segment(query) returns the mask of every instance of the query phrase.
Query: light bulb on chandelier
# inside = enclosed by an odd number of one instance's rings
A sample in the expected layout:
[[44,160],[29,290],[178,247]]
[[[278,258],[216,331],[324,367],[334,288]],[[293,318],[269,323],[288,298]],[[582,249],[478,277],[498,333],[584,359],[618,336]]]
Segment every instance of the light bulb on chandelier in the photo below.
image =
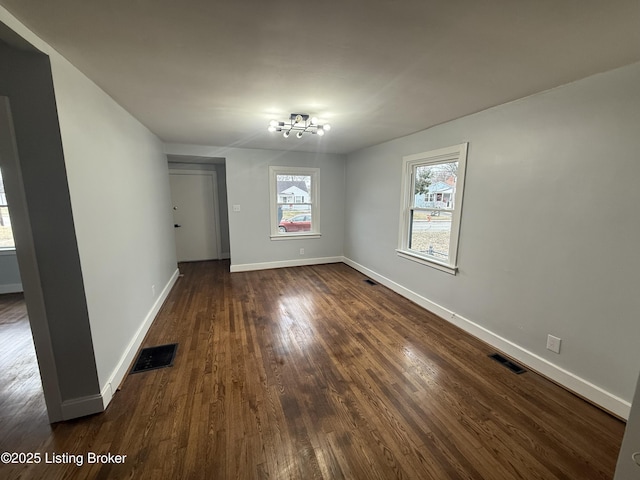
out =
[[284,138],[288,138],[293,131],[298,139],[302,138],[305,133],[316,134],[319,136],[324,136],[332,127],[328,124],[321,124],[316,116],[311,117],[307,114],[292,113],[287,121],[270,120],[268,128],[268,132],[282,132]]

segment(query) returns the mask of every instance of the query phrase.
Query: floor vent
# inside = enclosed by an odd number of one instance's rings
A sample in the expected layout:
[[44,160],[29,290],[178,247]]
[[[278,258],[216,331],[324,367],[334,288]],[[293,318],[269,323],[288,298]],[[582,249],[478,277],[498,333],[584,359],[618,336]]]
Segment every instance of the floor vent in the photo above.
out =
[[173,366],[173,361],[176,354],[178,343],[173,344],[170,344],[146,348],[142,349],[135,364],[130,373],[131,374],[162,368]]
[[522,367],[499,354],[495,353],[488,356],[495,360],[503,365],[512,371],[517,374],[521,374],[527,372]]
[[374,286],[378,284],[377,283],[370,279],[365,279],[364,281],[370,285]]

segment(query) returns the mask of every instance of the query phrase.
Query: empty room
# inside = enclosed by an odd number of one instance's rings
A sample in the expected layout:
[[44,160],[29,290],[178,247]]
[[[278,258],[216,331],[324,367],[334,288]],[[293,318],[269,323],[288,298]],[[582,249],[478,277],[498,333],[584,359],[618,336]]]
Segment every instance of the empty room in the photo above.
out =
[[270,2],[160,1],[0,0],[0,477],[11,479],[113,478],[248,479],[640,479],[640,257],[637,246],[640,235],[640,155],[640,4],[637,0],[529,2],[416,1]]

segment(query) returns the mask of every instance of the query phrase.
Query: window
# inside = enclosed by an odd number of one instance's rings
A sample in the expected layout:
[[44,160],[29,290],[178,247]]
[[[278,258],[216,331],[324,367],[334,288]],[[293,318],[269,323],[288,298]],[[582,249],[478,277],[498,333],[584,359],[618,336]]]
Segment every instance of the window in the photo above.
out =
[[0,250],[7,249],[14,249],[15,247],[9,212],[2,175],[0,170]]
[[274,240],[290,238],[316,238],[320,236],[319,187],[319,169],[315,168],[287,167],[269,166],[271,209],[271,238]]
[[460,145],[403,157],[402,204],[398,254],[402,257],[428,265],[455,275],[458,266],[456,262],[463,193],[467,151],[467,143]]

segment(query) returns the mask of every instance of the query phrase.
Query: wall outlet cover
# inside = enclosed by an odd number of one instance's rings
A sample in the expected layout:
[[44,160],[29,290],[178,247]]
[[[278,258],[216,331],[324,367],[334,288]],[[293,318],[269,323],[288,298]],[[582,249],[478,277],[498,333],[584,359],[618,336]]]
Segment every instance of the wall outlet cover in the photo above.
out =
[[547,338],[547,344],[546,348],[551,351],[558,354],[560,353],[561,342],[561,338],[554,336],[549,334]]

